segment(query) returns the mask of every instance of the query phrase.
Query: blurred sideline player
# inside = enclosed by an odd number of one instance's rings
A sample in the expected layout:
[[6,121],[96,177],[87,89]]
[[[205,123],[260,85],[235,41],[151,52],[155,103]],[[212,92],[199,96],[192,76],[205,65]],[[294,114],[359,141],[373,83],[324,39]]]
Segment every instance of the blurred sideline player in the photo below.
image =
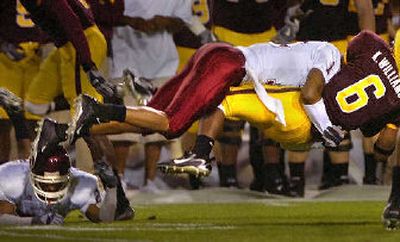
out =
[[[41,62],[40,43],[46,39],[44,35],[29,17],[28,13],[18,0],[13,0],[9,1],[2,1],[0,4],[0,86],[9,90],[20,98],[25,99],[29,85],[38,71]],[[8,161],[10,157],[11,143],[10,137],[11,125],[9,117],[4,109],[0,109],[0,163]],[[29,157],[31,134],[24,132],[25,128],[20,126],[27,125],[23,117],[12,117],[15,125],[18,147],[18,156],[20,159]],[[32,116],[27,116],[30,122],[35,121],[36,118]]]
[[[113,53],[113,66],[111,74],[112,78],[118,78],[123,76],[125,69],[130,69],[132,78],[143,77],[150,81],[155,87],[160,87],[172,76],[176,73],[179,61],[175,44],[173,41],[173,34],[181,29],[186,23],[190,25],[191,17],[191,0],[172,1],[162,0],[164,1],[156,0],[152,1],[146,0],[125,0],[125,9],[124,16],[131,18],[131,25],[124,27],[115,28],[115,33],[112,41]],[[160,158],[161,150],[163,146],[167,145],[170,151],[172,157],[176,158],[182,155],[180,140],[174,140],[168,141],[159,134],[154,134],[143,137],[145,157],[145,175],[144,186],[142,190],[150,192],[157,192],[158,188],[156,182],[157,162]]]
[[[229,43],[235,46],[249,46],[256,43],[260,43],[269,41],[276,37],[280,29],[284,26],[284,22],[288,1],[278,1],[274,0],[270,1],[247,1],[213,0],[210,7],[212,16],[212,30],[218,40]],[[272,141],[258,136],[258,131],[253,127],[251,127],[250,136],[250,162],[253,168],[254,176],[250,189],[260,191],[268,190],[269,192],[281,194],[286,192],[285,178],[283,180],[283,172],[280,168],[279,160],[280,148]],[[242,132],[244,125],[244,121],[239,121],[227,120],[224,125],[224,130],[218,138],[218,144],[215,149],[221,186],[238,186],[236,174],[236,167],[238,151],[242,141]],[[263,155],[263,149],[268,151],[268,156]],[[268,176],[264,175],[268,172]]]
[[[385,132],[381,132],[381,136],[387,137],[385,139],[380,137],[378,139],[374,147],[374,151],[375,159],[379,162],[387,162],[388,158],[393,152],[396,147],[397,149],[397,153],[395,159],[395,163],[392,168],[391,192],[390,193],[387,206],[385,208],[382,218],[385,225],[388,229],[396,229],[400,227],[400,154],[398,151],[400,148],[400,143],[398,139],[398,125],[391,124],[389,129]],[[397,65],[397,69],[400,70],[400,30],[397,30],[394,41],[394,54],[396,61]]]

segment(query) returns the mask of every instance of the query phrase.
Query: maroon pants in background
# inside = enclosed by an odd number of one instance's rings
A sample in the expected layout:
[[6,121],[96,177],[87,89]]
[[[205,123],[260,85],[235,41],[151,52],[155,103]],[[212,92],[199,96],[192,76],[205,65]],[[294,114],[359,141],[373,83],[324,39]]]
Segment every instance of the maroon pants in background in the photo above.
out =
[[238,85],[245,76],[245,71],[244,66],[245,62],[245,58],[239,50],[227,44],[221,43],[209,43],[198,49],[182,72],[172,78],[160,88],[150,102],[148,106],[165,112],[169,119],[169,131],[163,134],[168,138],[174,138],[181,135],[197,120],[208,113],[214,110],[222,101],[229,90],[230,86]]

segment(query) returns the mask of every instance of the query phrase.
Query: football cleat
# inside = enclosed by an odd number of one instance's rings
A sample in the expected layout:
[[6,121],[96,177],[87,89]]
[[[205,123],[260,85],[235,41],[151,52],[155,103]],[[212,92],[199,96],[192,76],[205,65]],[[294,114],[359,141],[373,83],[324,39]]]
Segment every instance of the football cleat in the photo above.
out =
[[340,177],[332,177],[328,179],[325,179],[321,185],[320,185],[318,189],[321,190],[326,190],[335,187],[345,185],[350,183],[348,176],[342,176]]
[[266,180],[264,184],[265,191],[269,194],[282,195],[288,195],[288,187],[284,179],[280,177],[276,177],[274,178],[266,178]]
[[74,110],[75,112],[69,125],[67,132],[67,144],[70,145],[74,143],[78,138],[85,136],[89,134],[89,130],[92,125],[100,123],[100,119],[97,115],[97,108],[98,102],[93,98],[85,94],[83,94],[76,98],[74,105]]
[[4,108],[8,114],[17,113],[22,111],[22,99],[16,96],[15,94],[4,88],[0,88],[0,106]]
[[48,118],[45,118],[40,121],[36,130],[37,134],[34,141],[33,140],[32,147],[31,158],[36,159],[38,153],[44,153],[45,149],[51,146],[56,146],[62,144],[66,139],[66,131],[69,125],[65,124],[60,124],[53,120]]
[[152,85],[151,81],[141,77],[139,77],[135,73],[135,71],[131,72],[128,68],[123,71],[123,78],[124,82],[132,96],[137,100],[139,105],[147,105],[150,100],[156,91],[156,88]]
[[193,175],[197,177],[201,177],[208,176],[211,172],[211,163],[214,158],[210,159],[204,159],[199,157],[194,153],[188,152],[182,157],[164,162],[158,163],[158,169],[164,173],[169,174],[179,174],[184,173]]
[[116,221],[121,221],[130,220],[134,218],[136,213],[135,209],[129,206],[128,206],[121,212],[116,213],[115,218]]
[[395,230],[399,228],[400,228],[400,199],[396,198],[394,199],[390,199],[387,205],[384,210],[383,214],[382,215],[382,220],[384,225],[387,230]]
[[298,177],[291,177],[289,183],[289,196],[292,197],[297,198],[304,197],[305,191],[305,183],[304,178]]

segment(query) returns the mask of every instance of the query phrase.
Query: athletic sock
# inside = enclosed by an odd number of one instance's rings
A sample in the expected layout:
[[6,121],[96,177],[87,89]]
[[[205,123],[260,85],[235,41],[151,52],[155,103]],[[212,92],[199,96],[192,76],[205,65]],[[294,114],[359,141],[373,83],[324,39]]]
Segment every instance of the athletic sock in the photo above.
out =
[[290,176],[291,178],[298,177],[301,179],[304,179],[304,163],[294,163],[289,161]]
[[127,110],[125,106],[124,105],[108,104],[99,104],[99,106],[100,110],[97,113],[97,114],[102,121],[107,121],[111,120],[112,121],[124,122],[126,118],[126,114]]
[[365,178],[366,180],[371,179],[376,179],[376,173],[377,163],[375,159],[373,154],[370,154],[364,153],[365,165]]
[[208,159],[214,145],[215,140],[205,135],[198,135],[196,141],[193,151],[197,156],[201,158]]

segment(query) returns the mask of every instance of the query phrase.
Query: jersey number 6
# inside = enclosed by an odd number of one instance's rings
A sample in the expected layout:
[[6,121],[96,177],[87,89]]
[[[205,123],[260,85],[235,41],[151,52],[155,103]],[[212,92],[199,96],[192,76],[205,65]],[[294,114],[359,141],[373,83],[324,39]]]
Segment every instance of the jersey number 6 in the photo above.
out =
[[[375,75],[370,75],[365,78],[351,85],[340,91],[336,95],[336,100],[339,106],[344,113],[351,113],[360,109],[368,104],[369,98],[365,88],[372,86],[376,89],[373,93],[376,99],[378,99],[384,96],[386,91],[386,88],[383,83],[379,76]],[[350,101],[349,102],[350,97],[355,97]]]

